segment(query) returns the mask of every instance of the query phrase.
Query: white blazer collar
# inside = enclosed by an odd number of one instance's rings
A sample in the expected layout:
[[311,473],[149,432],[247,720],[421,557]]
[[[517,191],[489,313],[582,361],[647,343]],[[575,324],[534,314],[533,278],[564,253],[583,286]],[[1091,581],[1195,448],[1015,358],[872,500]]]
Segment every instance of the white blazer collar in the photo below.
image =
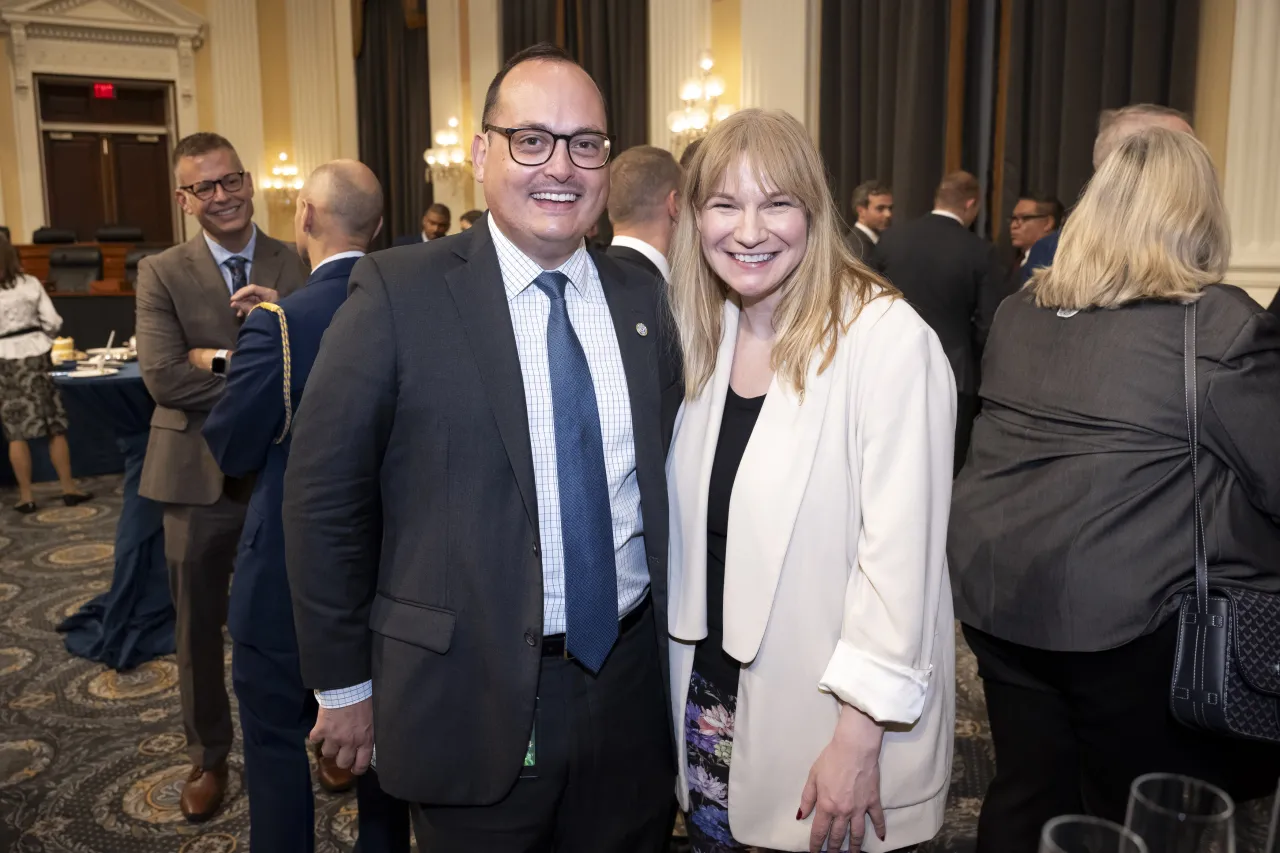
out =
[[[783,562],[813,465],[831,388],[833,369],[817,375],[820,358],[815,355],[809,367],[803,403],[793,389],[775,376],[742,459],[732,492],[726,558],[724,650],[736,659],[747,663],[756,657],[766,627]],[[671,486],[671,595],[668,627],[673,638],[691,643],[706,638],[706,528],[710,477],[729,383],[738,328],[739,308],[726,300],[723,317],[723,333],[714,374],[699,398],[686,403],[676,429],[668,464],[668,479]]]

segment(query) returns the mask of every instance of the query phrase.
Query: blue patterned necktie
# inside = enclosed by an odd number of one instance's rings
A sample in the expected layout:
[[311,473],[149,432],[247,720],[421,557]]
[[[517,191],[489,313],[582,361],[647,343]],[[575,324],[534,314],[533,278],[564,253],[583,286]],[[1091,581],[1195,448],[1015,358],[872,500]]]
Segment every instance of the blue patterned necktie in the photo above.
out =
[[231,286],[230,290],[233,295],[248,284],[246,272],[249,260],[241,256],[236,255],[227,259],[224,263],[231,273]]
[[570,280],[560,272],[543,272],[534,282],[550,299],[547,341],[554,418],[564,564],[566,623],[566,649],[590,671],[598,672],[618,636],[618,605],[615,554],[613,543],[611,509],[605,468],[602,435],[594,387],[585,353],[569,321],[564,291]]

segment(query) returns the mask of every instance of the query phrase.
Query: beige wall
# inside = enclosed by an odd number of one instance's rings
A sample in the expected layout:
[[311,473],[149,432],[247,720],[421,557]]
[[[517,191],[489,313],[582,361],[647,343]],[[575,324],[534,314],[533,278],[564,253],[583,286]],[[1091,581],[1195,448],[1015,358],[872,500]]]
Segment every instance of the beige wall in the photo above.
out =
[[[289,56],[286,36],[287,16],[285,0],[257,0],[258,16],[259,50],[261,68],[264,149],[266,161],[271,162],[283,151],[293,157],[293,139]],[[271,204],[266,229],[271,236],[292,241],[292,209]],[[259,189],[255,204],[266,207],[268,203],[266,194]],[[266,179],[266,173],[259,178]]]
[[1197,134],[1208,149],[1220,174],[1224,178],[1228,165],[1226,161],[1235,13],[1235,0],[1202,0],[1194,113],[1194,121]]
[[[0,188],[3,188],[4,209],[0,211],[1,224],[7,224],[16,239],[24,230],[21,211],[21,197],[19,191],[19,171],[13,101],[11,61],[9,54],[10,44],[7,36],[0,35]],[[37,227],[42,223],[34,223],[30,227]]]
[[[195,52],[196,96],[198,100],[198,118],[200,130],[210,130],[214,124],[213,77],[210,46],[211,34],[206,33],[204,46]],[[217,2],[217,0],[179,0],[182,6],[206,18],[207,2]]]
[[712,0],[711,8],[710,48],[715,65],[712,72],[724,80],[725,91],[721,102],[739,108],[742,104],[742,0]]

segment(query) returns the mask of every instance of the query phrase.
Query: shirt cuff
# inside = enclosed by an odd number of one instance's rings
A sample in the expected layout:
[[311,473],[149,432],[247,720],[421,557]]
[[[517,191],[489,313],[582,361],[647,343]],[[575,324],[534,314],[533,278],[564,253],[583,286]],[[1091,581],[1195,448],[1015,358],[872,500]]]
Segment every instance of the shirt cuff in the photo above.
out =
[[372,694],[372,680],[351,687],[331,690],[318,690],[314,691],[317,701],[321,708],[331,710],[350,706],[371,698]]
[[923,711],[931,670],[916,670],[875,657],[855,648],[851,643],[843,639],[838,642],[837,647],[819,683],[819,689],[832,694],[866,714],[878,723],[914,724]]

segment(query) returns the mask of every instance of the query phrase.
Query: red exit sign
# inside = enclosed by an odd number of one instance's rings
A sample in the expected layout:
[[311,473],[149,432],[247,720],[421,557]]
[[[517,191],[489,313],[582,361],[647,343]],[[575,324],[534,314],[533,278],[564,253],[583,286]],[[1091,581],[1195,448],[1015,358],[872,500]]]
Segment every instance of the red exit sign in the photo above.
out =
[[113,99],[116,97],[114,84],[109,82],[95,82],[93,85],[93,96],[97,99]]

